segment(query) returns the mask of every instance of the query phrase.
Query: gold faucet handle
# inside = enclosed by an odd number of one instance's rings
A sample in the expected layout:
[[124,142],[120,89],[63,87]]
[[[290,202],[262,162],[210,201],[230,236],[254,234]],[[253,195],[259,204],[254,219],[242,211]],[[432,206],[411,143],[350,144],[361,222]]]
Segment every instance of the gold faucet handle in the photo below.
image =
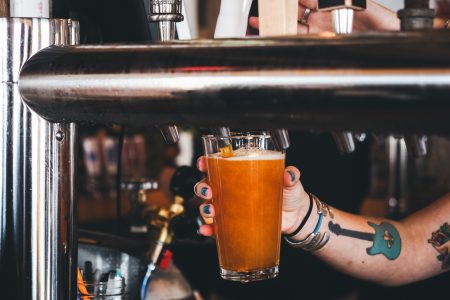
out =
[[175,217],[181,215],[184,211],[185,210],[184,207],[183,202],[184,204],[184,200],[182,197],[178,196],[176,196],[174,200],[174,202],[170,207],[169,211],[170,211],[169,221],[173,219]]

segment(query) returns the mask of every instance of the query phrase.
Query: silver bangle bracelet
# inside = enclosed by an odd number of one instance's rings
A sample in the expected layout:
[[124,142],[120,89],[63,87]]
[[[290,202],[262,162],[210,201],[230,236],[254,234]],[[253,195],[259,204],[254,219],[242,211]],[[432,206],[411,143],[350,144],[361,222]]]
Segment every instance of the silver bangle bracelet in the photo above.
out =
[[330,238],[329,232],[320,232],[321,225],[323,224],[325,218],[328,216],[332,219],[334,218],[334,214],[327,204],[322,203],[315,195],[311,194],[317,207],[317,213],[319,216],[319,220],[317,225],[313,232],[308,235],[304,240],[298,241],[293,240],[285,235],[284,239],[290,246],[312,252],[317,251],[323,248],[328,242]]

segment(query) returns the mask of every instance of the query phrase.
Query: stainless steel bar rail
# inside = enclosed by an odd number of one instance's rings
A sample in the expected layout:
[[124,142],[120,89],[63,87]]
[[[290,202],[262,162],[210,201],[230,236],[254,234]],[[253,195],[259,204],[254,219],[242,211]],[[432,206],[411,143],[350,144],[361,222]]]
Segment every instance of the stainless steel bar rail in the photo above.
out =
[[427,33],[393,33],[344,36],[326,35],[286,39],[226,40],[179,42],[160,44],[51,47],[39,52],[24,65],[19,82],[20,93],[29,107],[48,120],[62,122],[70,122],[175,125],[211,127],[227,125],[250,128],[290,128],[337,131],[342,130],[396,133],[450,133],[450,32]]

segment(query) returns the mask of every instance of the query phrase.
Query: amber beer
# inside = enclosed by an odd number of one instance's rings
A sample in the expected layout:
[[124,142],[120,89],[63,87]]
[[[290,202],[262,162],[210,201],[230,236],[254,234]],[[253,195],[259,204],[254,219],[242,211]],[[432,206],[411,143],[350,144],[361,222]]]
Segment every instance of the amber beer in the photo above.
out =
[[209,182],[213,190],[213,203],[216,211],[215,226],[217,244],[222,277],[229,280],[250,281],[266,279],[275,277],[278,273],[279,255],[280,251],[281,225],[282,191],[285,160],[284,153],[256,148],[247,148],[234,151],[234,157],[224,158],[217,154],[207,155],[207,163]]

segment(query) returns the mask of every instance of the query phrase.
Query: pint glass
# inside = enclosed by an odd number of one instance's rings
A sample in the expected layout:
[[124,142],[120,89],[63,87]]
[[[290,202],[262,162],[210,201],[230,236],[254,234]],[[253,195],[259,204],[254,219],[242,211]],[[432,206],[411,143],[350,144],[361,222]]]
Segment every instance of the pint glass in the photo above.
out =
[[[224,139],[212,136],[203,136],[203,143],[204,149],[207,160],[208,179],[213,191],[213,197],[212,202],[215,209],[215,218],[214,222],[221,274],[222,278],[229,280],[245,282],[274,278],[278,275],[281,232],[281,219],[283,180],[285,157],[283,152],[275,151],[270,135],[262,133],[260,134],[234,134],[229,138]],[[221,155],[221,148],[231,144],[233,149],[231,157],[225,157]]]

